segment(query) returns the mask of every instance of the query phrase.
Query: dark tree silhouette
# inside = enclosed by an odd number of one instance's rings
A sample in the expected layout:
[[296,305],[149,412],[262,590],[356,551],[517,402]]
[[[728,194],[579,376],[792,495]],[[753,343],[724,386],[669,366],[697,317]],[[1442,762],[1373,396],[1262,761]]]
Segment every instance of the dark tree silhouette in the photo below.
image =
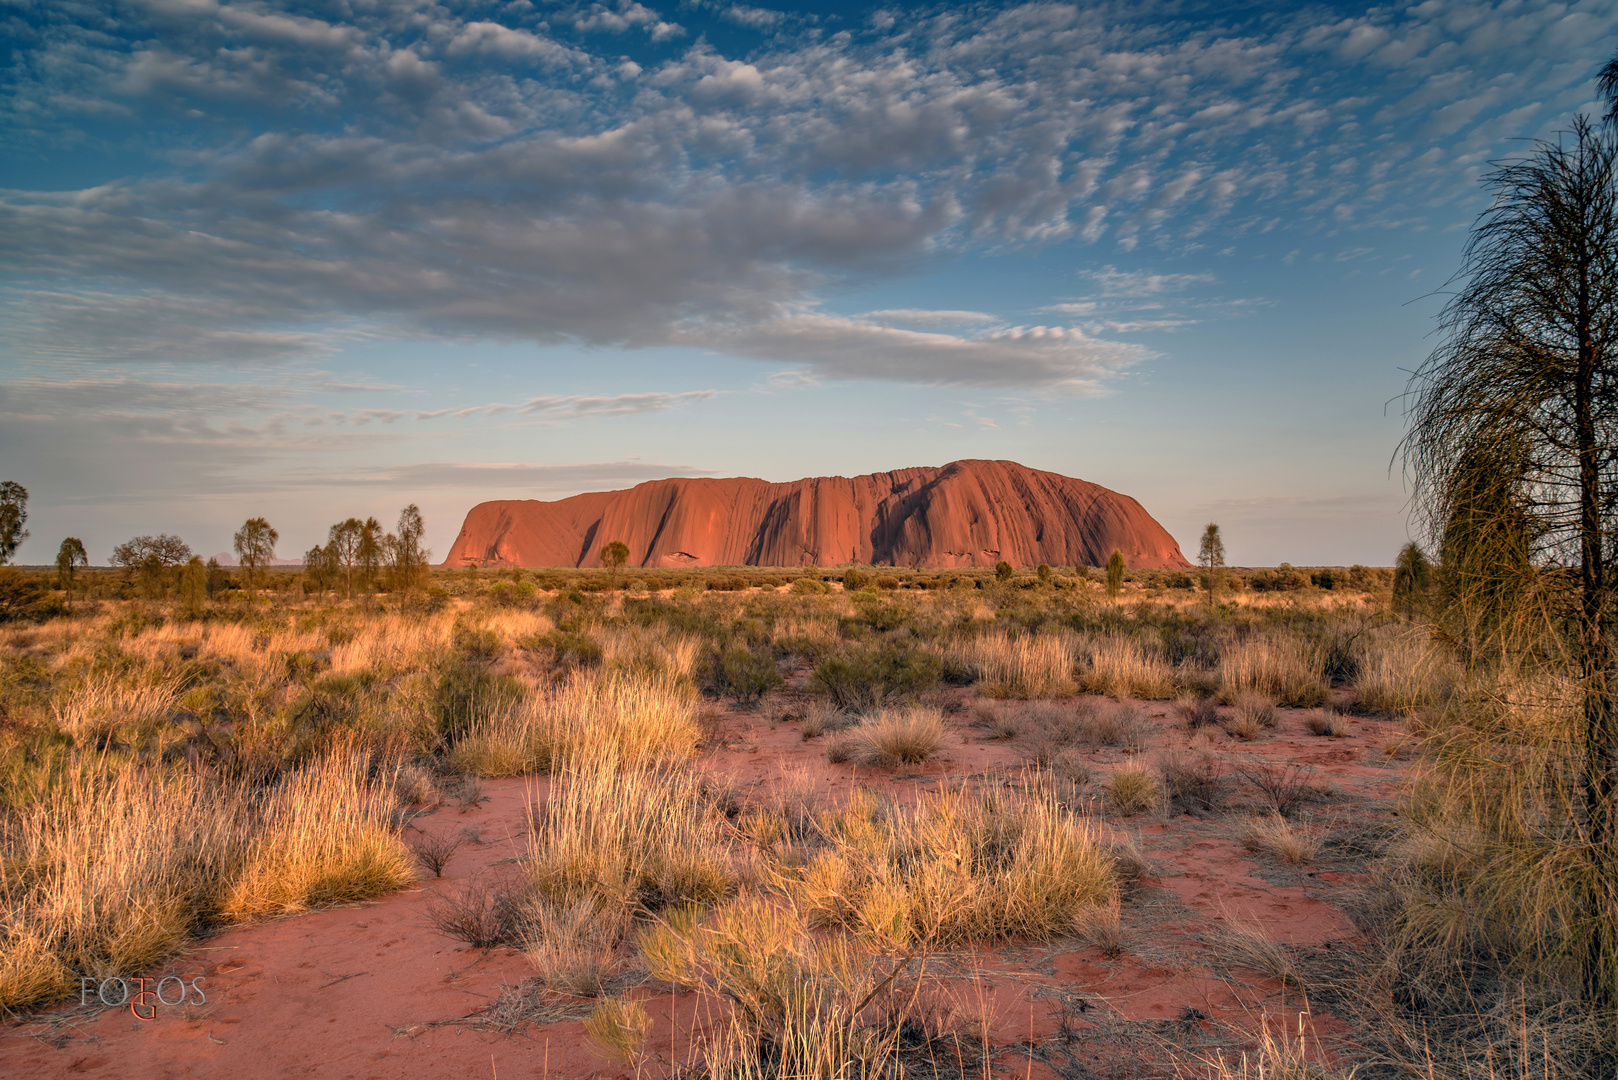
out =
[[0,566],[10,562],[19,546],[31,534],[23,527],[27,519],[27,503],[29,496],[27,490],[21,485],[12,481],[0,482]]
[[81,540],[75,537],[68,537],[61,542],[56,559],[56,565],[59,585],[71,599],[77,568],[88,566],[88,558],[86,550]]
[[602,565],[609,571],[609,587],[616,588],[617,574],[627,562],[631,551],[623,541],[614,540],[605,545],[600,551],[600,558]]
[[1116,548],[1111,554],[1105,567],[1106,579],[1106,588],[1109,597],[1115,598],[1120,594],[1127,566],[1120,550]]

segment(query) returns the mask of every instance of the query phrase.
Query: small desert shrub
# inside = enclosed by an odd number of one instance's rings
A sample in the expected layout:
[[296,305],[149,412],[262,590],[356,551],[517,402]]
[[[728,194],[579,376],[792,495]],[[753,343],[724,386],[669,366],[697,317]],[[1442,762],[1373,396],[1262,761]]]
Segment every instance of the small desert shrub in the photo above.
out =
[[946,729],[942,715],[935,709],[917,706],[885,709],[865,718],[860,725],[849,732],[852,758],[862,765],[893,768],[903,764],[921,764],[944,746]]
[[1226,724],[1225,729],[1232,737],[1242,741],[1250,741],[1259,737],[1265,730],[1264,726],[1249,716],[1237,715]]
[[1305,728],[1312,735],[1325,737],[1340,738],[1349,736],[1351,732],[1346,717],[1329,707],[1316,710],[1305,717]]
[[1324,675],[1323,658],[1318,644],[1296,635],[1275,632],[1234,642],[1223,651],[1219,662],[1220,698],[1233,703],[1244,693],[1257,692],[1274,698],[1287,705],[1299,707],[1317,706],[1326,701],[1329,688]]
[[654,911],[675,903],[711,903],[727,895],[734,886],[733,871],[715,830],[720,815],[703,795],[701,780],[684,768],[620,764],[609,758],[573,766],[556,777],[549,799],[531,818],[529,828],[533,853],[528,869],[539,894],[554,902],[599,898]]
[[434,806],[440,802],[440,793],[435,779],[430,769],[418,764],[409,764],[401,767],[395,775],[394,784],[395,793],[399,801],[407,805],[417,805]]
[[1174,696],[1176,685],[1175,672],[1168,660],[1137,636],[1122,634],[1111,634],[1086,641],[1080,648],[1080,685],[1087,691],[1108,695],[1120,700],[1129,697],[1148,699],[1165,699]]
[[1163,793],[1157,778],[1143,767],[1136,765],[1127,765],[1115,771],[1105,785],[1112,803],[1122,814],[1135,814],[1154,811],[1162,805]]
[[1107,846],[1118,880],[1129,885],[1150,874],[1152,870],[1151,864],[1140,847],[1136,838],[1131,835],[1112,839]]
[[1215,813],[1222,809],[1225,801],[1226,785],[1223,764],[1207,753],[1191,754],[1169,753],[1158,762],[1158,768],[1170,798],[1185,812],[1197,814]]
[[1320,846],[1320,837],[1300,827],[1295,827],[1279,814],[1273,812],[1269,815],[1251,820],[1243,835],[1243,842],[1249,851],[1271,854],[1293,865],[1311,861],[1318,857]]
[[827,694],[837,706],[847,709],[879,707],[895,698],[912,697],[934,686],[942,675],[942,663],[936,656],[920,649],[892,642],[876,647],[849,646],[843,652],[826,657],[813,668],[809,685],[812,690]]
[[1221,718],[1217,708],[1217,704],[1213,698],[1189,695],[1180,697],[1177,701],[1175,708],[1187,730],[1195,731],[1200,728],[1218,726]]
[[423,833],[408,844],[425,867],[437,878],[442,878],[444,869],[460,846],[461,839],[445,833]]
[[831,764],[841,764],[849,762],[853,755],[853,743],[851,738],[846,734],[841,733],[827,740],[824,752],[826,761]]
[[1255,764],[1242,767],[1240,774],[1259,791],[1274,813],[1284,817],[1291,817],[1305,804],[1315,799],[1318,793],[1310,782],[1311,770],[1295,765]]
[[987,697],[1028,699],[1070,696],[1077,688],[1072,677],[1076,659],[1076,637],[1070,630],[1013,636],[1003,632],[983,635],[958,644],[953,651],[959,662],[970,668],[978,679],[980,693]]
[[[707,1076],[786,1080],[793,1078],[893,1075],[897,1048],[943,1049],[948,1031],[929,1023],[918,1007],[920,995],[916,978],[865,940],[814,934],[804,912],[791,905],[749,895],[726,904],[706,916],[695,910],[674,911],[643,933],[638,948],[651,977],[733,1003],[716,1031],[693,1047],[700,1073]],[[632,1002],[605,1002],[588,1023],[591,1035],[632,1062],[644,1059],[650,1026],[643,1009]]]
[[974,704],[972,711],[975,722],[987,730],[995,739],[1014,739],[1018,734],[1020,727],[1016,716],[1004,707],[993,701],[980,701]]
[[856,797],[841,811],[823,816],[822,829],[827,845],[788,887],[804,911],[818,924],[842,926],[898,949],[923,939],[945,942],[986,941],[1025,937],[1048,938],[1067,932],[1080,908],[1110,901],[1117,889],[1111,859],[1092,826],[1045,796],[999,792],[976,795],[950,791],[922,797],[911,805],[882,807],[869,797]]
[[[1274,699],[1260,693],[1249,691],[1238,694],[1233,702],[1234,708],[1233,723],[1241,723],[1245,729],[1256,733],[1274,726],[1276,719],[1276,703]],[[1256,736],[1250,735],[1237,737],[1250,738]]]
[[522,929],[522,904],[520,898],[509,884],[478,879],[438,898],[428,908],[428,920],[439,933],[464,941],[475,948],[487,949],[517,941]]
[[740,702],[754,702],[782,684],[783,680],[774,663],[742,646],[731,646],[713,656],[710,683],[717,694],[733,696]]

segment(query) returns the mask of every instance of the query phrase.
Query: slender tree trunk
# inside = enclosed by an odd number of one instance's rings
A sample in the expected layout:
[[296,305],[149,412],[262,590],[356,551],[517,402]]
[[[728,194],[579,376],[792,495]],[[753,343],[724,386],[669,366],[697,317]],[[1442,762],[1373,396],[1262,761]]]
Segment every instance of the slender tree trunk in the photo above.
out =
[[1594,421],[1596,360],[1591,313],[1584,304],[1590,293],[1581,279],[1579,323],[1579,364],[1575,396],[1575,424],[1580,477],[1581,603],[1581,664],[1585,750],[1584,794],[1593,863],[1587,905],[1592,930],[1585,967],[1586,991],[1591,1001],[1607,1008],[1618,1005],[1618,832],[1613,796],[1618,792],[1618,713],[1614,710],[1613,692],[1618,683],[1614,677],[1601,512],[1600,450]]

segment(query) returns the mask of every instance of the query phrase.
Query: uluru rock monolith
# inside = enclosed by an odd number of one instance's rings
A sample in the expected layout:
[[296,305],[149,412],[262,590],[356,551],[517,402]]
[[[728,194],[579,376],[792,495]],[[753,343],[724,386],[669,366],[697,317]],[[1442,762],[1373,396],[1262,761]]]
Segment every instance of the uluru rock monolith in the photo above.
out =
[[963,460],[935,468],[912,468],[853,477],[816,477],[778,484],[752,478],[677,478],[647,482],[626,490],[588,493],[557,501],[505,500],[480,503],[469,512],[444,566],[599,566],[599,548],[615,539],[630,548],[630,565],[643,567],[866,564],[929,568],[993,566],[1002,559],[1014,565],[1102,565],[1116,548],[1132,568],[1189,568],[1174,538],[1132,498],[1091,483],[1007,461]]

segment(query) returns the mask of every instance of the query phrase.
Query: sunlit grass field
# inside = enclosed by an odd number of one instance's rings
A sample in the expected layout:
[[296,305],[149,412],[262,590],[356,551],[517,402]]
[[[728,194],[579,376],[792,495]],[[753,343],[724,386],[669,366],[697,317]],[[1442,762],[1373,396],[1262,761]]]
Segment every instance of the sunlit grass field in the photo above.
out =
[[[1316,709],[1323,738],[1342,710],[1403,719],[1413,764],[1399,823],[1370,837],[1376,871],[1351,900],[1365,941],[1327,965],[1286,976],[1364,1023],[1358,1038],[1375,1060],[1437,1076],[1575,1075],[1599,1024],[1577,1004],[1578,910],[1563,687],[1496,671],[1467,673],[1422,623],[1390,614],[1387,573],[1359,568],[1282,580],[1232,573],[1214,604],[1185,573],[1137,571],[1116,598],[1088,573],[867,570],[865,588],[845,590],[840,571],[752,569],[628,572],[619,582],[585,571],[436,571],[427,589],[395,594],[310,595],[294,572],[185,604],[96,571],[77,595],[0,629],[0,1008],[21,1013],[70,999],[82,979],[139,973],[219,927],[378,896],[411,884],[432,861],[404,840],[410,817],[483,779],[549,775],[552,794],[530,814],[527,856],[498,892],[466,893],[436,911],[439,928],[475,944],[522,948],[547,988],[600,1001],[590,1028],[600,1043],[636,1063],[648,1021],[627,987],[633,972],[729,1001],[727,1028],[700,1051],[710,1076],[892,1075],[914,1047],[972,1038],[920,1015],[922,959],[934,951],[1017,942],[1111,939],[1141,864],[1108,823],[1217,800],[1217,769],[1186,757],[1134,758],[1081,801],[1063,796],[1083,781],[1077,748],[1144,746],[1135,700],[1173,701],[1187,726],[1220,725],[1233,740],[1260,738],[1280,707]],[[748,800],[703,771],[704,708],[764,708],[794,672],[810,701],[803,738],[824,737],[826,758],[886,769],[927,761],[946,739],[940,688],[973,686],[979,726],[1012,734],[1006,702],[1070,701],[1061,711],[1019,713],[1034,751],[1014,790],[949,788],[904,804],[865,788],[838,802],[802,792]],[[1273,810],[1242,827],[1248,849],[1294,864],[1311,859],[1321,843],[1277,789]],[[1311,1076],[1294,1039],[1267,1034],[1247,1075]]]

